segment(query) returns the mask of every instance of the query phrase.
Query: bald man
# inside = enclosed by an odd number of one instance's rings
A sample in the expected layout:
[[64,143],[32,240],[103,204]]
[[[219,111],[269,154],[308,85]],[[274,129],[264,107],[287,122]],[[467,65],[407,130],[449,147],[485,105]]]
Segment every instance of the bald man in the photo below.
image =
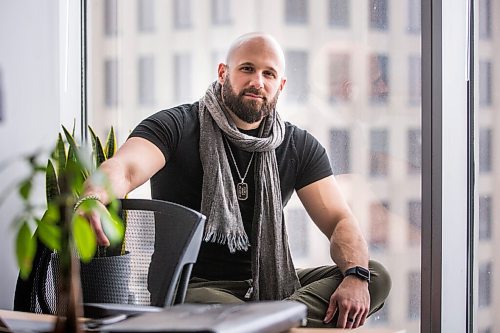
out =
[[[281,119],[276,109],[277,100],[286,83],[284,52],[273,36],[261,33],[248,33],[231,43],[225,62],[218,65],[218,80],[210,84],[205,94],[198,102],[182,105],[156,113],[140,123],[114,157],[103,163],[100,168],[109,178],[115,195],[120,198],[151,178],[152,198],[174,202],[201,212],[207,216],[204,238],[188,289],[186,302],[207,303],[237,303],[249,301],[290,299],[302,302],[308,306],[308,326],[354,328],[363,325],[367,317],[382,307],[390,289],[390,277],[379,263],[369,260],[367,246],[356,220],[341,194],[334,178],[325,149],[311,134]],[[330,241],[330,254],[335,265],[308,269],[295,269],[289,251],[282,209],[295,191],[313,221]],[[110,201],[105,189],[87,181],[84,198],[97,199],[104,204]],[[90,220],[101,246],[109,244],[98,217],[91,215]]]

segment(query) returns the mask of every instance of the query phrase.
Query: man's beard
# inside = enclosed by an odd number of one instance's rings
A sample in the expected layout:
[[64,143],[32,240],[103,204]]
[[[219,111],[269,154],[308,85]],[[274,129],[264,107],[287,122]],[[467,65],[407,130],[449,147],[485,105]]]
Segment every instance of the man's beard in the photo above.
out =
[[249,93],[261,96],[261,93],[258,89],[251,87],[244,89],[238,94],[234,93],[229,77],[228,75],[222,86],[222,95],[225,106],[235,114],[238,118],[247,123],[251,124],[260,121],[262,118],[267,116],[275,109],[280,92],[279,89],[270,102],[266,97],[262,97],[262,102],[259,107],[259,100],[251,100],[243,98],[245,93]]

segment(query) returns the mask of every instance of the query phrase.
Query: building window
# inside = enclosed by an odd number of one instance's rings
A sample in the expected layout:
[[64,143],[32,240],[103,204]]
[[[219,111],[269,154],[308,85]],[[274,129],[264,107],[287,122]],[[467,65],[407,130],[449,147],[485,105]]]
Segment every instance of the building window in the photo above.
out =
[[481,106],[492,106],[492,64],[490,61],[480,60],[479,63],[479,102]]
[[409,240],[409,246],[420,246],[421,242],[421,201],[417,200],[412,200],[408,202],[408,214],[409,230],[408,234]]
[[345,28],[349,27],[350,23],[350,0],[329,0],[329,22],[330,26],[337,27]]
[[285,20],[287,24],[306,24],[308,21],[308,0],[285,0]]
[[212,9],[212,23],[215,25],[226,25],[232,23],[231,14],[230,0],[213,0],[211,1]]
[[288,76],[286,91],[286,101],[294,103],[305,103],[308,99],[308,55],[307,51],[286,51],[287,76]]
[[369,57],[369,62],[370,94],[370,101],[375,104],[386,103],[388,99],[389,91],[389,59],[387,55],[374,54]]
[[187,53],[177,54],[174,57],[174,74],[173,78],[174,84],[174,92],[175,100],[180,103],[185,103],[190,102],[191,96],[192,77],[191,54]]
[[479,172],[484,173],[491,172],[492,168],[492,130],[488,128],[481,128],[479,134]]
[[479,35],[480,39],[487,39],[491,38],[492,27],[491,6],[491,0],[479,0],[479,17],[478,21],[479,27]]
[[420,56],[412,55],[409,58],[409,83],[408,81],[409,104],[412,106],[419,106],[421,103],[421,60]]
[[420,288],[421,283],[420,282],[420,272],[410,272],[408,275],[408,311],[407,315],[409,320],[416,320],[420,318],[420,301],[421,297]]
[[329,67],[329,75],[330,89],[329,96],[330,102],[334,103],[339,102],[345,102],[350,101],[351,97],[351,88],[350,65],[350,56],[347,54],[333,54],[330,56]]
[[408,174],[420,174],[421,170],[421,160],[422,150],[421,133],[421,129],[408,129],[408,150],[407,154],[408,164]]
[[479,265],[478,284],[478,304],[480,308],[487,307],[491,305],[491,294],[492,288],[491,283],[493,279],[492,276],[493,272],[492,271],[492,266],[491,262],[487,262],[489,263]]
[[104,18],[104,30],[106,36],[116,36],[118,33],[118,13],[117,0],[105,0],[104,3],[104,12],[103,10],[104,15],[103,20]]
[[491,240],[492,216],[492,200],[490,196],[482,195],[479,198],[479,240]]
[[381,202],[377,202],[370,204],[370,239],[369,243],[371,250],[375,251],[379,251],[387,249],[389,240],[389,216],[390,206],[388,202],[383,201]]
[[139,32],[147,33],[154,32],[155,28],[155,0],[138,0],[138,28]]
[[388,130],[384,129],[372,129],[370,132],[370,175],[373,177],[387,176],[389,172],[389,161],[388,157],[389,153],[389,135]]
[[388,9],[387,0],[370,0],[370,10],[369,14],[370,24],[370,28],[376,30],[388,30]]
[[174,8],[173,12],[173,16],[174,27],[177,29],[183,29],[190,28],[192,23],[191,22],[191,0],[174,0],[173,3]]
[[104,63],[104,92],[105,106],[110,107],[116,107],[118,104],[118,61],[115,59],[107,59]]
[[332,129],[330,132],[330,138],[329,142],[330,152],[330,158],[333,171],[335,175],[350,173],[351,171],[351,160],[350,156],[351,144],[350,132],[345,129]]
[[143,106],[152,106],[155,102],[155,68],[154,57],[150,56],[139,57],[138,70],[138,88],[139,104]]
[[407,29],[409,33],[416,34],[420,34],[421,30],[421,0],[408,0],[408,24]]
[[287,216],[286,220],[288,237],[289,237],[290,250],[295,260],[296,259],[306,257],[309,255],[309,233],[308,229],[309,219],[307,214],[305,210],[300,208],[295,208],[287,210]]
[[0,124],[3,122],[4,118],[4,85],[2,71],[0,67]]

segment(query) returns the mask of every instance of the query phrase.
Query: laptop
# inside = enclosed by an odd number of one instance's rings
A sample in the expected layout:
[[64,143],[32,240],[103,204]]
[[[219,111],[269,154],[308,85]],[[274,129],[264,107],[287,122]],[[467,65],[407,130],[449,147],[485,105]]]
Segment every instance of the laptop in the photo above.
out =
[[[304,304],[294,301],[263,301],[240,304],[184,304],[163,308],[157,308],[151,307],[152,312],[147,311],[149,307],[144,307],[144,311],[138,313],[135,306],[135,312],[124,313],[122,308],[122,313],[106,317],[101,325],[87,326],[88,331],[94,330],[104,332],[183,332],[216,333],[275,333],[282,332],[294,327],[305,325],[307,309]],[[113,324],[113,320],[118,321]]]

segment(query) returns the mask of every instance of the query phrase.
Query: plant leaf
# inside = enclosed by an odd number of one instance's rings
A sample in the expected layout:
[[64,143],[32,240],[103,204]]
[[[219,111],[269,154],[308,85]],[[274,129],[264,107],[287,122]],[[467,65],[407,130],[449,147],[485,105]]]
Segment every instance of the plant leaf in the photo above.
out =
[[114,156],[115,153],[117,148],[116,139],[116,138],[113,126],[111,126],[110,131],[107,138],[105,148],[106,158],[108,159]]
[[77,156],[78,147],[74,138],[72,134],[63,126],[62,126],[66,139],[69,145],[69,148],[67,161],[70,160],[77,161]]
[[36,241],[34,237],[32,237],[31,231],[26,221],[24,221],[21,227],[18,232],[16,242],[16,256],[18,265],[20,269],[20,275],[22,279],[27,279],[31,271],[32,267],[32,263],[35,255],[36,249]]
[[52,220],[51,214],[47,211],[44,215],[41,220],[37,220],[38,226],[37,231],[37,237],[50,249],[59,251],[61,248],[61,230],[59,226]]
[[91,127],[89,125],[89,131],[91,135],[93,152],[95,155],[95,162],[96,168],[100,166],[100,164],[106,160],[106,156],[99,138],[95,133]]
[[96,251],[97,244],[96,237],[88,221],[83,217],[77,214],[75,214],[73,218],[73,238],[81,260],[84,262],[90,261],[93,257]]
[[29,178],[24,180],[20,185],[19,190],[19,192],[21,196],[24,200],[28,200],[28,198],[31,192],[32,186],[32,179],[30,176]]
[[49,158],[47,165],[45,177],[46,179],[46,193],[47,205],[49,205],[49,203],[54,201],[56,197],[60,195],[60,189],[57,176],[52,162]]
[[61,175],[64,170],[66,163],[67,156],[66,155],[66,147],[63,139],[61,133],[59,133],[58,136],[55,153],[55,158],[57,169],[58,174]]
[[123,240],[125,232],[124,225],[120,218],[115,212],[109,211],[105,209],[100,209],[99,212],[100,217],[103,230],[109,240],[111,245],[115,245],[119,243]]

